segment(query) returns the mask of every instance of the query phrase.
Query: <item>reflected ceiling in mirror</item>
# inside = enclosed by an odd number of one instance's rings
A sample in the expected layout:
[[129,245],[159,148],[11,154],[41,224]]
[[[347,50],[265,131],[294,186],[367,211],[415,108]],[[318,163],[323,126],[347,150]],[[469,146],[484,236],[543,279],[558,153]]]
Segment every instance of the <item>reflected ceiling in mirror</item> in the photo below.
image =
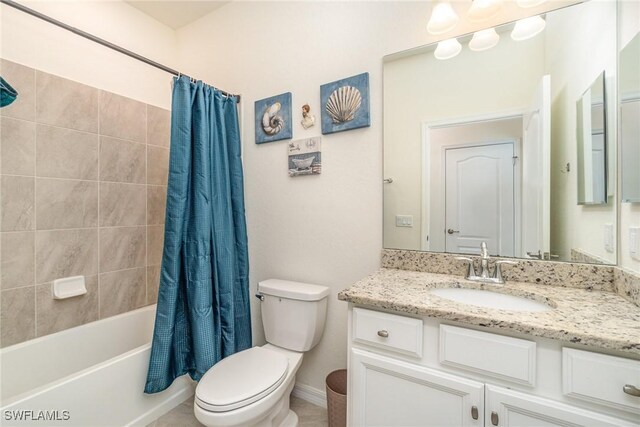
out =
[[[434,55],[436,44],[388,56],[384,62],[384,179],[384,244],[386,248],[477,254],[482,241],[486,241],[491,255],[498,256],[615,264],[616,202],[616,180],[600,181],[602,191],[609,196],[606,205],[578,205],[578,150],[576,102],[604,72],[603,87],[616,86],[607,76],[614,76],[616,65],[616,2],[589,2],[546,13],[543,30],[523,41],[520,29],[514,37],[515,24],[497,27],[498,43],[492,31],[477,35],[475,43],[471,34],[457,38],[462,46],[460,53],[446,60],[438,60]],[[608,143],[603,169],[615,178],[616,127],[612,125],[605,130]],[[615,124],[610,112],[601,111],[609,123]]]

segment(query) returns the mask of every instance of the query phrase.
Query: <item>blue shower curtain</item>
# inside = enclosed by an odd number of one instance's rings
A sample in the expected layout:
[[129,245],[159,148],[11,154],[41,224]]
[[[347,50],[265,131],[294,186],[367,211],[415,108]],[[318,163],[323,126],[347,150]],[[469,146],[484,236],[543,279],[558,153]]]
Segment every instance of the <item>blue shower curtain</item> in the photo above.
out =
[[174,79],[172,106],[171,144],[164,245],[156,319],[145,393],[154,393],[164,390],[179,376],[186,374],[198,381],[210,367],[223,358],[251,346],[251,329],[249,301],[247,237],[244,207],[243,178],[238,118],[235,98],[225,96],[219,91],[199,81],[193,84],[187,76]]

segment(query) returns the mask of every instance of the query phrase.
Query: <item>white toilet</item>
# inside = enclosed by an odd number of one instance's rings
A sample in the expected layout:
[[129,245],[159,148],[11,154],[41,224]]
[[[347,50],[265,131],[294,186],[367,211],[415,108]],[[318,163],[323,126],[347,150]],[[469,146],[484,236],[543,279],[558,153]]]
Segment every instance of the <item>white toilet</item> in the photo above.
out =
[[321,286],[275,279],[271,279],[258,283],[258,296],[262,301],[262,318],[267,344],[242,351],[224,359],[207,371],[198,384],[195,392],[194,409],[196,418],[206,426],[231,426],[294,427],[298,425],[297,415],[289,409],[289,399],[295,383],[295,375],[301,364],[303,353],[311,349],[319,342],[324,329],[329,288]]

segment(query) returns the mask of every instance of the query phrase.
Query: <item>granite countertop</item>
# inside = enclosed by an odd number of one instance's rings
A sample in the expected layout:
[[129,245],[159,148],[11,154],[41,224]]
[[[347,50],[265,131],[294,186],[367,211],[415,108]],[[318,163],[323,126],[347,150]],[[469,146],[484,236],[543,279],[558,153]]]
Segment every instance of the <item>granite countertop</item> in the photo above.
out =
[[[361,306],[442,319],[559,340],[629,353],[640,357],[640,308],[617,294],[612,292],[510,282],[505,285],[481,284],[450,275],[383,268],[339,293],[338,298]],[[429,293],[430,288],[453,287],[476,289],[485,289],[507,294],[526,297],[551,306],[552,310],[541,312],[508,311],[464,304],[445,299]]]

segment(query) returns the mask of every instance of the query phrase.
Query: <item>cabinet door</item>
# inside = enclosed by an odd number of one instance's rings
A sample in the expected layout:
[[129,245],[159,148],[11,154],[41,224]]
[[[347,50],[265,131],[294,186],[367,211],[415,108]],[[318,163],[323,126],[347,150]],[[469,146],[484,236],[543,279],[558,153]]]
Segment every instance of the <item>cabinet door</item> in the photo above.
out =
[[471,426],[482,426],[483,420],[484,384],[436,371],[431,369],[353,348],[351,356],[349,411],[351,418],[349,425],[354,427],[367,426],[403,427],[414,426],[452,427]]
[[581,426],[606,427],[639,426],[631,422],[603,415],[561,403],[499,387],[487,385],[485,392],[486,397],[485,406],[485,425],[489,427],[493,426],[504,427],[534,427]]

